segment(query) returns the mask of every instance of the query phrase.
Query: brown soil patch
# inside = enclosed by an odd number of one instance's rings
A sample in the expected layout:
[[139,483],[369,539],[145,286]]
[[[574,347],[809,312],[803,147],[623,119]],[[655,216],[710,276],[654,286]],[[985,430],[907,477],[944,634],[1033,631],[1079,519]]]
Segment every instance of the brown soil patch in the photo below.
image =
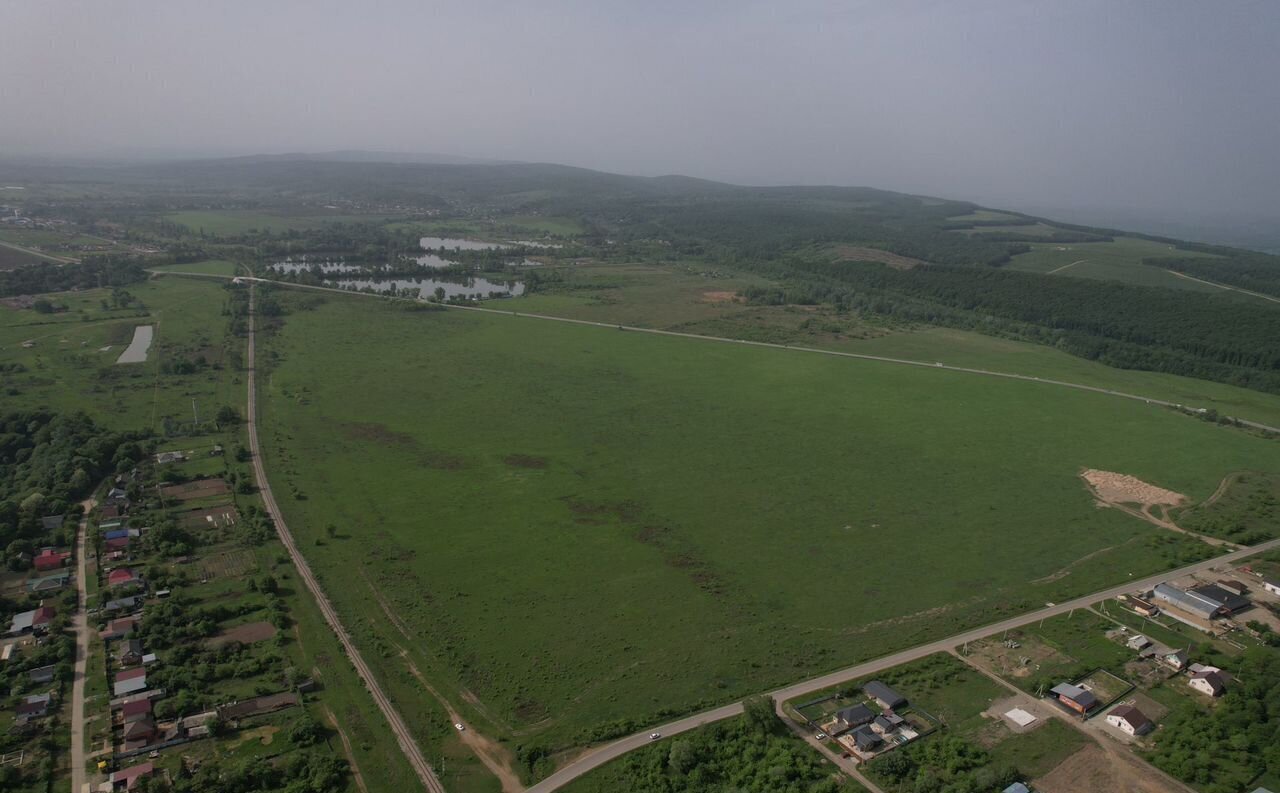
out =
[[1095,744],[1090,744],[1070,756],[1048,774],[1034,781],[1031,788],[1042,793],[1096,793],[1103,791],[1110,793],[1169,793],[1170,789],[1166,779],[1161,779],[1148,768],[1139,768],[1137,758],[1132,758],[1133,764],[1126,762],[1117,754],[1107,752]]
[[208,478],[161,488],[162,497],[185,501],[226,494],[231,491],[225,481],[219,478]]
[[394,431],[384,425],[370,422],[341,423],[340,427],[344,435],[353,440],[366,440],[390,446],[414,446],[418,443],[410,434]]
[[1129,503],[1142,505],[1146,507],[1160,505],[1177,506],[1187,502],[1187,496],[1149,484],[1129,475],[1086,468],[1080,475],[1088,484],[1091,490],[1100,501],[1113,504]]
[[733,291],[706,291],[702,293],[703,299],[701,302],[708,303],[734,303],[743,302],[739,295]]
[[545,469],[548,465],[548,458],[522,454],[512,454],[504,458],[504,463],[509,466],[513,467],[531,469]]
[[1069,663],[1074,659],[1043,643],[1036,639],[1022,635],[1018,632],[1009,631],[1008,638],[1019,643],[1020,647],[1014,648],[1006,647],[1000,639],[987,639],[969,644],[967,660],[1004,678],[1026,678],[1036,672],[1038,666],[1048,663],[1056,664]]
[[230,628],[207,640],[206,644],[212,647],[216,647],[235,642],[243,644],[251,644],[272,638],[278,633],[275,626],[267,622],[256,622]]
[[239,516],[235,507],[231,505],[224,505],[203,510],[199,510],[183,513],[179,516],[183,525],[188,528],[228,528],[234,526],[239,521]]
[[843,245],[835,247],[836,261],[867,261],[883,263],[895,269],[908,270],[923,264],[928,264],[925,261],[900,255],[880,249],[865,247]]

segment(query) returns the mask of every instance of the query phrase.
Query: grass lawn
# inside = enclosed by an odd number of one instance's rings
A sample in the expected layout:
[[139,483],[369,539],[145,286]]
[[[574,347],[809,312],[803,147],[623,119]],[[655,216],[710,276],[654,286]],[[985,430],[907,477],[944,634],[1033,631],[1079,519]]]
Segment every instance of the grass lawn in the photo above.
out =
[[1054,718],[1048,718],[1037,728],[1027,733],[1013,734],[988,749],[993,765],[1014,765],[1029,779],[1045,775],[1089,741],[1077,730]]
[[1143,259],[1162,257],[1191,258],[1213,257],[1208,254],[1176,249],[1171,245],[1133,237],[1116,237],[1112,242],[1062,243],[1032,243],[1033,251],[1015,256],[1007,266],[1011,269],[1073,277],[1120,281],[1142,285],[1184,289],[1215,294],[1227,294],[1250,300],[1257,299],[1179,277],[1168,272],[1164,269],[1143,264]]
[[[46,406],[56,410],[82,410],[114,427],[163,430],[166,420],[174,423],[191,420],[193,398],[208,417],[222,404],[243,404],[243,388],[223,340],[227,318],[221,314],[227,298],[220,282],[167,276],[127,288],[145,307],[103,310],[99,303],[110,295],[104,289],[56,295],[55,301],[68,304],[70,311],[44,316],[34,311],[0,308],[0,363],[19,363],[26,371],[4,374],[4,390],[0,390],[0,408],[32,408]],[[122,365],[114,363],[131,339],[135,325],[155,325],[155,338],[146,362]],[[164,364],[192,359],[203,357],[207,365],[193,377],[164,372]],[[20,345],[29,339],[36,344],[29,349]]]
[[1229,470],[1280,470],[1280,448],[1243,433],[1105,396],[961,374],[457,311],[417,312],[370,298],[308,295],[312,308],[291,313],[275,334],[264,334],[260,393],[265,462],[299,541],[373,662],[390,678],[403,674],[400,651],[493,734],[566,746],[611,731],[607,725],[736,698],[1042,604],[1176,564],[1193,544],[1112,510],[1097,510],[1076,476],[1086,466],[1118,471],[1203,499]]

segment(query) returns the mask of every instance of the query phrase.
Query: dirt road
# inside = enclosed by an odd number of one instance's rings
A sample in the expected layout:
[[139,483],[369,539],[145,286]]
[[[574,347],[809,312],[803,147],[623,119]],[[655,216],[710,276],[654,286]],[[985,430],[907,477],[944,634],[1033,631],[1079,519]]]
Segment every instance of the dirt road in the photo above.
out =
[[419,748],[402,717],[382,689],[351,638],[296,545],[273,495],[264,470],[256,423],[256,393],[254,292],[251,284],[249,303],[249,334],[247,360],[248,382],[247,429],[255,476],[263,502],[274,522],[279,536],[300,576],[346,653],[397,738],[398,744],[425,788],[432,793],[445,793],[445,789]]
[[1280,298],[1236,287],[1229,286],[1195,277],[1173,270],[1165,270],[1178,277],[1219,288],[1225,290],[1238,292],[1272,302],[1280,303]]
[[84,515],[79,523],[76,541],[78,605],[73,621],[73,628],[76,639],[76,653],[74,666],[71,725],[71,759],[72,793],[83,793],[88,783],[86,768],[85,737],[85,689],[90,639],[87,616],[87,578],[88,574],[87,553],[88,515],[97,503],[91,498],[83,501]]

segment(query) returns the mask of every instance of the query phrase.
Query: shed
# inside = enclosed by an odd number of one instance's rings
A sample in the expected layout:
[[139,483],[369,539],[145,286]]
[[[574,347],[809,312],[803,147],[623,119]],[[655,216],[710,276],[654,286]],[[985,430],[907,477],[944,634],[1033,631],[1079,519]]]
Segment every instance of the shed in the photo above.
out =
[[1078,712],[1084,714],[1098,706],[1098,700],[1094,694],[1078,686],[1068,683],[1061,683],[1051,689],[1051,693],[1055,695],[1061,703]]
[[863,690],[866,695],[876,700],[882,708],[894,709],[907,704],[907,699],[886,684],[879,680],[873,680],[863,686]]
[[109,779],[113,790],[131,790],[136,788],[139,779],[150,776],[154,773],[154,765],[150,762],[146,762],[113,773]]

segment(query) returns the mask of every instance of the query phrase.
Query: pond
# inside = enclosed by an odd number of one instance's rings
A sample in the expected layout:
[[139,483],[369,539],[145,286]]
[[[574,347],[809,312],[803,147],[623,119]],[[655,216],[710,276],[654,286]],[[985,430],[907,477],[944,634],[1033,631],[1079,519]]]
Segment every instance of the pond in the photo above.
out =
[[153,339],[153,326],[149,325],[135,326],[132,340],[128,347],[122,352],[116,362],[118,364],[145,362]]
[[273,270],[285,273],[293,273],[309,271],[318,266],[323,273],[358,272],[363,268],[359,265],[349,264],[341,260],[308,260],[304,258],[298,260],[288,259],[271,264]]
[[520,296],[524,293],[525,285],[519,282],[511,283],[493,282],[483,278],[470,278],[461,283],[430,278],[406,278],[371,279],[346,279],[330,282],[325,285],[337,288],[358,290],[366,288],[372,288],[381,292],[388,292],[394,284],[396,292],[402,292],[407,289],[420,289],[420,296],[424,298],[431,296],[437,288],[443,288],[445,297],[487,298],[494,293],[504,297]]
[[425,250],[453,249],[462,250],[491,250],[521,246],[541,248],[560,248],[558,244],[543,243],[530,241],[518,240],[506,243],[499,243],[464,239],[460,238],[428,237],[421,237],[419,246]]

